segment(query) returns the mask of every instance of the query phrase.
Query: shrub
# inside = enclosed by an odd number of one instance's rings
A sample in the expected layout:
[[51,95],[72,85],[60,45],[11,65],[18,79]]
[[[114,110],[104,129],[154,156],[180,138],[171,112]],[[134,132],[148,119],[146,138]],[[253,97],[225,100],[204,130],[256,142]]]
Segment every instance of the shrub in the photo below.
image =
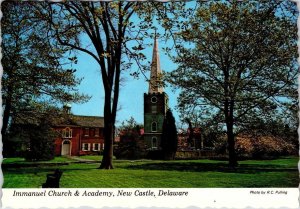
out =
[[[263,159],[276,158],[280,156],[284,156],[297,154],[297,147],[292,142],[280,137],[260,135],[252,135],[246,134],[248,135],[240,135],[235,137],[235,148],[239,159]],[[227,141],[226,137],[221,137],[214,141],[215,152],[219,155],[223,155],[227,153]]]
[[29,143],[26,151],[25,152],[25,159],[29,161],[33,161],[50,160],[54,158],[54,134],[49,125],[45,124],[37,125],[32,125],[32,124],[23,129],[23,133],[24,133],[23,137],[28,137]]
[[291,143],[279,137],[269,136],[240,136],[236,137],[236,149],[237,153],[240,158],[248,158],[250,157],[255,159],[270,158],[282,156],[295,154],[297,151],[294,145]]

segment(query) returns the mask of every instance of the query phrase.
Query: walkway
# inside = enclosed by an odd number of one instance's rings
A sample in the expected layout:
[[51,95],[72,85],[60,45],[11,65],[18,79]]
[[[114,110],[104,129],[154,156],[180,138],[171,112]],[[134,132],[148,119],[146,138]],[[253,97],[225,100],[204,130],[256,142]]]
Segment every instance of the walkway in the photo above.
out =
[[66,158],[76,161],[81,162],[85,163],[83,162],[90,163],[100,162],[100,160],[98,161],[99,160],[84,159],[77,156],[65,156]]

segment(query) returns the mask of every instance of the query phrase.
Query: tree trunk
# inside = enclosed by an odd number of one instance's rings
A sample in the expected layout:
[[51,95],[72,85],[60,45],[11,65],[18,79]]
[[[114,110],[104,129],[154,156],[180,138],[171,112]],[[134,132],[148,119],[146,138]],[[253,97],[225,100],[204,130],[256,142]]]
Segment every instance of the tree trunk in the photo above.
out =
[[228,143],[229,161],[229,166],[231,167],[235,167],[238,165],[237,158],[235,150],[235,138],[233,130],[233,112],[234,102],[232,98],[230,101],[230,104],[228,100],[226,100],[225,105],[225,110],[227,113],[226,117],[227,135]]
[[112,113],[111,106],[111,89],[106,87],[105,91],[105,95],[104,114],[104,141],[105,145],[104,147],[103,158],[101,164],[99,168],[102,169],[113,169],[112,158],[113,160],[113,146],[114,132],[114,128],[115,114]]
[[[116,112],[113,111],[111,106],[113,101],[111,99],[112,91],[112,83],[110,83],[109,79],[105,79],[103,76],[103,81],[105,93],[104,108],[104,140],[105,146],[104,144],[103,158],[101,163],[99,169],[113,169],[112,158],[113,160],[113,147],[114,131],[114,127]],[[110,68],[109,72],[113,71]],[[103,69],[102,75],[105,71]]]
[[227,132],[228,144],[229,160],[229,166],[232,167],[236,167],[238,165],[235,149],[235,139],[233,131],[233,123],[230,122],[226,124],[227,126]]
[[5,102],[5,108],[3,114],[3,123],[1,132],[2,136],[2,140],[5,135],[7,130],[9,119],[11,108],[12,107],[11,103],[11,99],[12,98],[8,97]]
[[4,157],[9,155],[10,151],[7,138],[6,135],[8,127],[9,120],[10,114],[12,107],[12,99],[11,92],[8,92],[9,95],[8,96],[6,99],[4,106],[5,104],[5,106],[3,114],[3,123],[1,131],[3,147],[3,155]]
[[105,145],[103,154],[103,158],[99,168],[102,169],[113,169],[112,158],[113,160],[113,134],[114,130],[113,125],[112,123],[107,123],[109,124],[105,124],[104,133],[104,137]]
[[170,151],[166,152],[163,154],[164,160],[174,160],[176,152],[175,152]]

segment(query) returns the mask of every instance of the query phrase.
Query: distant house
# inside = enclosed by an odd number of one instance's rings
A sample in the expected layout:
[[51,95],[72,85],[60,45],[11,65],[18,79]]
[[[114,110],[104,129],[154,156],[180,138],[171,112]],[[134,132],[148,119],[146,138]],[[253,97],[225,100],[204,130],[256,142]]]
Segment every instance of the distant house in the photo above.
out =
[[188,147],[188,143],[187,141],[188,135],[186,131],[187,130],[179,129],[177,134],[178,136],[178,146],[177,150],[179,151],[188,149],[189,145]]
[[121,130],[118,135],[119,137],[119,141],[120,143],[124,143],[137,142],[135,141],[140,140],[144,133],[144,129],[142,128],[141,128],[137,130],[131,129],[133,130]]
[[201,134],[201,129],[197,127],[192,129],[194,130],[191,132],[192,131],[188,128],[187,130],[182,130],[182,129],[178,131],[178,150],[197,150],[202,149],[206,146],[203,145],[203,142]]
[[55,156],[62,156],[69,155],[73,156],[93,154],[97,154],[104,149],[104,137],[103,133],[104,127],[104,118],[96,116],[87,116],[75,115],[69,114],[68,119],[60,124],[54,126],[53,129],[58,133],[58,137],[55,140]]

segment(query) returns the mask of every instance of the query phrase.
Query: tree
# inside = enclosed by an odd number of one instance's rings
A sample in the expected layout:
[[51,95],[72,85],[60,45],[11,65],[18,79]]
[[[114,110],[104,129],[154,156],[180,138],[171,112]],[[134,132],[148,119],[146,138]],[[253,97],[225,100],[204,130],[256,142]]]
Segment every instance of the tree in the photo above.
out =
[[288,110],[287,106],[293,105],[292,99],[296,97],[297,55],[297,39],[296,18],[293,13],[296,9],[294,4],[290,2],[273,2],[263,3],[256,1],[249,2],[227,1],[225,2],[211,2],[198,9],[196,15],[189,20],[187,28],[178,34],[178,38],[186,45],[177,46],[179,54],[173,58],[178,68],[169,74],[168,81],[173,85],[182,89],[179,99],[179,108],[182,113],[197,112],[206,120],[212,121],[226,133],[229,153],[229,166],[237,166],[237,159],[235,151],[235,136],[241,127],[245,127],[257,119],[265,120],[280,114],[284,115]]
[[56,136],[52,128],[54,124],[55,126],[67,117],[66,113],[62,109],[55,106],[52,106],[47,103],[43,103],[32,101],[23,109],[19,110],[18,114],[13,117],[11,121],[9,130],[5,136],[10,140],[6,141],[5,154],[6,156],[17,157],[24,157],[28,160],[51,160],[54,156],[54,140]]
[[118,133],[120,138],[120,142],[117,145],[115,150],[114,148],[114,153],[117,159],[118,158],[133,159],[137,159],[145,156],[145,146],[142,139],[142,134],[141,130],[143,126],[137,123],[133,117],[132,117],[128,120],[123,121],[120,127],[118,127]]
[[176,157],[175,156],[177,149],[178,142],[177,129],[175,123],[175,119],[170,109],[168,109],[163,123],[163,127],[162,134],[161,143],[163,155],[165,160],[172,160]]
[[129,117],[131,118],[128,120],[126,120],[122,122],[120,128],[119,126],[119,130],[127,131],[136,130],[134,131],[139,131],[142,127],[142,125],[138,124],[133,117]]
[[[117,108],[119,96],[119,88],[122,59],[122,53],[124,52],[125,36],[128,27],[131,27],[132,23],[129,21],[134,12],[134,2],[67,2],[65,3],[51,3],[49,13],[51,26],[55,36],[61,45],[70,47],[73,49],[86,53],[95,59],[99,65],[105,94],[104,105],[104,136],[105,144],[102,162],[99,168],[112,169],[113,146],[114,128],[116,117]],[[73,34],[85,34],[87,39],[93,47],[93,49],[86,48],[80,44],[78,37],[72,39]]]
[[43,122],[37,125],[35,124],[27,124],[21,128],[19,134],[18,138],[19,137],[23,138],[23,140],[28,140],[27,150],[24,152],[24,156],[26,160],[33,161],[50,160],[54,158],[54,150],[55,152],[54,144],[55,132],[52,130],[50,125],[46,123]]
[[[148,68],[141,64],[146,58],[141,51],[145,48],[144,39],[150,35],[149,30],[154,29],[153,24],[153,12],[161,13],[159,9],[165,6],[161,3],[133,2],[82,2],[69,1],[69,2],[49,3],[48,14],[42,15],[48,18],[51,25],[52,36],[56,38],[61,45],[65,46],[77,51],[85,53],[94,58],[99,65],[99,69],[101,73],[102,83],[104,87],[104,134],[105,144],[102,162],[99,168],[106,169],[112,169],[113,145],[114,128],[119,97],[121,72],[129,69],[133,62],[137,62],[139,68],[142,73]],[[173,7],[165,7],[163,14],[164,14]],[[132,42],[133,47],[129,47],[129,42]],[[139,72],[135,72],[131,75],[136,76]],[[84,36],[84,41],[81,40]],[[40,8],[39,11],[44,10]]]
[[66,49],[62,47],[57,48],[53,40],[47,39],[47,35],[45,27],[47,23],[39,19],[34,9],[29,2],[12,2],[2,2],[3,15],[2,22],[2,42],[3,56],[2,60],[3,72],[2,81],[3,115],[3,124],[1,132],[3,137],[4,147],[6,142],[6,137],[9,125],[9,121],[17,120],[18,117],[30,117],[37,114],[39,109],[36,109],[34,113],[26,114],[31,102],[47,103],[82,102],[88,98],[84,95],[77,94],[76,85],[80,84],[80,79],[76,79],[74,75],[74,69],[65,69],[63,64]]
[[143,127],[143,125],[137,123],[133,117],[129,117],[131,118],[122,122],[120,127],[118,127],[119,133],[121,138],[125,139],[125,141],[135,141],[139,139],[141,135],[141,130]]

